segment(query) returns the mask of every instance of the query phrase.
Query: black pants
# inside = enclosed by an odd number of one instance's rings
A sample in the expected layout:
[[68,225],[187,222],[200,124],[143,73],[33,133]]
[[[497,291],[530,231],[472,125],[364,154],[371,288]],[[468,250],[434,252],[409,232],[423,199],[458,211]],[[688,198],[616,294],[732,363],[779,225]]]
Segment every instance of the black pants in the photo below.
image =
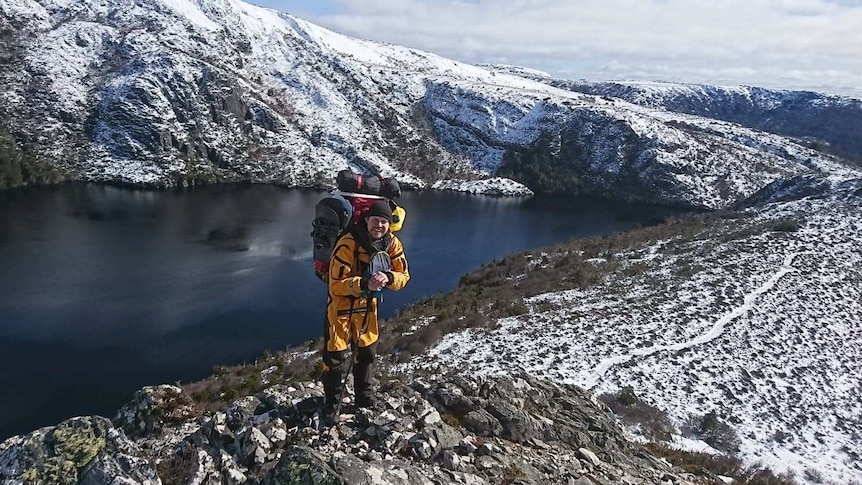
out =
[[[327,405],[335,405],[341,397],[343,390],[343,382],[352,353],[351,349],[334,352],[327,351],[326,336],[324,339],[323,360],[328,370],[324,371],[322,378]],[[360,347],[357,352],[357,356],[352,368],[355,390],[355,398],[358,400],[362,399],[366,400],[372,398],[372,387],[373,365],[376,360],[376,342],[368,347]]]

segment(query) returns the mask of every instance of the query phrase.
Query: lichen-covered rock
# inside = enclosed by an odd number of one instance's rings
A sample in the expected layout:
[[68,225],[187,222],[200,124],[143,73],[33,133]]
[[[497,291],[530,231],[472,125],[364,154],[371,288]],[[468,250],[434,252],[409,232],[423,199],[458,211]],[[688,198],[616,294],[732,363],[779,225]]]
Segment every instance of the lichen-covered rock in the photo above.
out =
[[247,431],[243,433],[240,443],[239,454],[242,460],[242,463],[248,466],[261,466],[266,462],[267,456],[272,447],[271,442],[262,431],[254,427],[250,427]]
[[441,422],[424,426],[422,433],[427,437],[437,443],[436,451],[439,452],[445,450],[449,450],[454,449],[463,438],[463,434],[451,426],[446,423],[441,421]]
[[[434,485],[433,481],[426,476],[427,472],[423,472],[418,467],[400,460],[392,460],[374,461],[366,463],[353,456],[341,455],[334,458],[334,467],[344,479],[344,483],[356,484],[393,485]],[[437,482],[441,483],[452,483],[450,482]]]
[[107,432],[108,439],[106,446],[98,456],[87,466],[83,472],[78,485],[102,485],[106,484],[117,485],[156,485],[162,483],[155,469],[135,443],[130,440],[119,430],[111,427]]
[[472,411],[477,410],[477,405],[473,400],[464,395],[464,391],[455,384],[451,383],[447,383],[436,386],[427,393],[428,401],[443,412],[460,418]]
[[144,457],[136,445],[132,442],[106,418],[94,416],[69,419],[53,427],[46,427],[22,437],[13,437],[0,445],[0,483],[18,483],[30,485],[91,485],[109,483],[152,485],[161,483],[154,469]]
[[10,447],[0,451],[0,477],[7,479],[18,479],[26,483],[39,484],[76,484],[79,478],[79,472],[97,456],[106,445],[107,431],[111,426],[107,419],[96,417],[70,419],[54,427],[43,428],[26,436],[17,447]]
[[330,467],[323,456],[308,447],[298,446],[292,446],[282,456],[278,463],[265,478],[264,484],[271,485],[341,485],[338,473]]
[[262,404],[261,400],[254,396],[246,396],[235,401],[228,406],[226,410],[227,418],[227,423],[231,430],[236,431],[240,430],[248,420],[259,413],[255,413]]

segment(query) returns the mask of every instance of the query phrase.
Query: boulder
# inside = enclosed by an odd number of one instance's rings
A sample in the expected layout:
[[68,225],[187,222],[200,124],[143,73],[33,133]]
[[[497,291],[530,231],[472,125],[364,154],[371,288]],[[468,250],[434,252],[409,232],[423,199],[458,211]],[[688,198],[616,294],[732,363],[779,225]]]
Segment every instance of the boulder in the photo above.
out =
[[22,437],[14,437],[0,445],[0,483],[36,485],[93,485],[111,483],[130,485],[160,485],[161,481],[152,465],[148,462],[137,445],[126,437],[122,431],[113,427],[109,419],[96,416],[71,418],[55,426],[41,429]]
[[514,442],[523,442],[541,436],[541,424],[530,418],[528,414],[517,408],[512,402],[496,399],[488,403],[486,408],[490,414],[494,416],[502,426],[502,430],[500,436]]
[[182,423],[197,415],[193,400],[180,387],[169,385],[145,387],[135,393],[132,400],[121,408],[113,419],[114,424],[121,429],[130,437],[141,437],[160,432],[164,427]]
[[503,427],[498,419],[484,409],[468,412],[461,420],[461,423],[466,429],[475,433],[480,436],[499,436],[503,431]]

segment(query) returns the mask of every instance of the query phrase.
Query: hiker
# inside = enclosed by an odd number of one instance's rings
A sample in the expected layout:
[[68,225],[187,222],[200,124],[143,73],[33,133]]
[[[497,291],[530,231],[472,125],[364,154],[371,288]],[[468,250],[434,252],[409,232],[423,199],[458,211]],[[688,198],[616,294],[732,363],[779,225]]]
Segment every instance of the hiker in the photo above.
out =
[[[382,200],[374,201],[358,222],[349,229],[336,243],[331,256],[328,272],[328,293],[323,355],[324,369],[323,378],[327,418],[334,419],[342,397],[344,378],[350,366],[351,345],[358,345],[352,367],[355,391],[355,405],[359,408],[373,407],[375,402],[371,384],[376,344],[379,335],[377,306],[379,300],[372,295],[385,289],[401,290],[409,280],[407,261],[400,240],[389,231],[393,218],[393,213],[388,201]],[[366,275],[373,254],[383,251],[389,270]]]

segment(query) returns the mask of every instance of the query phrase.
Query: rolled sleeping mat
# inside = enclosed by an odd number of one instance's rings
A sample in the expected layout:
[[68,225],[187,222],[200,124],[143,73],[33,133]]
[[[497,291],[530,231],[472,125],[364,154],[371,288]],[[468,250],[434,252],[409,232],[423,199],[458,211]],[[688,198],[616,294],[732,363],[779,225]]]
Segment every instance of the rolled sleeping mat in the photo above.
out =
[[398,183],[395,179],[390,178],[388,179],[383,179],[380,191],[380,195],[382,195],[390,199],[394,199],[400,197],[401,193],[400,185]]
[[340,191],[345,192],[373,195],[380,195],[381,185],[381,181],[380,177],[373,175],[367,175],[357,174],[348,169],[345,169],[338,172],[336,179],[337,186]]

